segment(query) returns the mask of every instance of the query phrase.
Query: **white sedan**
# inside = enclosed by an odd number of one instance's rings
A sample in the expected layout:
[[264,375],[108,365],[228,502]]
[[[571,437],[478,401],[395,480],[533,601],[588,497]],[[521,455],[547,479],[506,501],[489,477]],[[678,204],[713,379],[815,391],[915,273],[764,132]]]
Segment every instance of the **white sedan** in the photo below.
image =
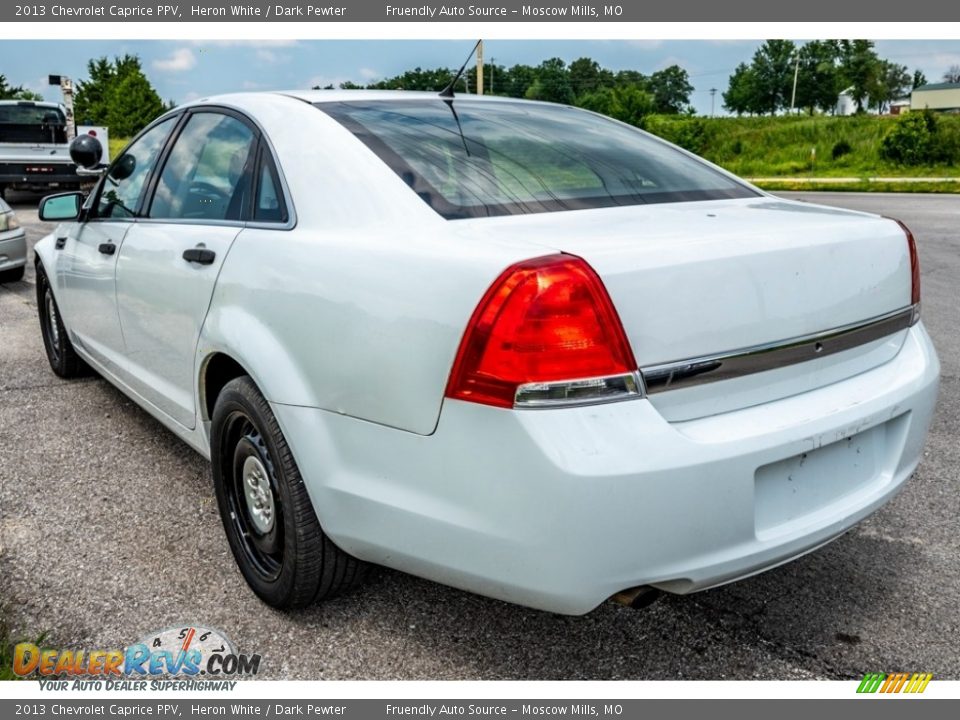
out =
[[[892,498],[916,469],[937,396],[939,363],[920,317],[919,269],[914,238],[894,219],[780,200],[667,143],[615,121],[570,107],[502,99],[402,93],[324,91],[227,95],[194,102],[162,116],[132,141],[87,197],[69,193],[45,198],[40,216],[62,223],[36,246],[40,323],[51,366],[61,378],[96,370],[209,460],[230,549],[252,590],[271,606],[294,607],[327,598],[357,583],[367,563],[381,564],[489,596],[560,613],[584,614],[611,596],[639,606],[657,591],[688,593],[736,580],[793,559],[838,537]],[[74,155],[87,168],[97,165],[96,148],[87,139]]]

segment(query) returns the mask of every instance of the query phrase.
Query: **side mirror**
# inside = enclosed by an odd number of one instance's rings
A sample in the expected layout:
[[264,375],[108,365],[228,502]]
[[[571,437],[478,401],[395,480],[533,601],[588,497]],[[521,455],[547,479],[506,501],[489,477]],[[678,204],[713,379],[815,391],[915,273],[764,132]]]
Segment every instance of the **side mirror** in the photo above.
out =
[[40,221],[57,222],[75,220],[79,217],[84,200],[84,195],[79,192],[68,192],[47,196],[41,201],[38,212]]
[[109,177],[115,180],[122,180],[126,179],[132,175],[136,167],[136,157],[128,153],[121,156],[109,171]]
[[69,150],[71,159],[80,167],[88,169],[94,169],[99,165],[103,152],[102,145],[95,137],[85,134],[77,136],[71,143]]

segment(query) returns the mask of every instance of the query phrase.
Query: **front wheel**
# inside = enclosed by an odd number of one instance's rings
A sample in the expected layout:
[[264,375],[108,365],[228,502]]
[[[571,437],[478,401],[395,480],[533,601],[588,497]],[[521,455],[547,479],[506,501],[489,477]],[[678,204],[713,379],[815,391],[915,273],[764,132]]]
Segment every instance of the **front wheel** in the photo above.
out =
[[48,361],[54,373],[60,377],[68,379],[85,375],[90,372],[90,367],[76,354],[60,315],[59,309],[47,276],[42,266],[38,264],[36,270],[36,288],[40,328]]
[[365,564],[341,550],[325,535],[316,517],[298,468],[271,409],[250,378],[243,376],[226,384],[217,399],[212,419],[211,452],[213,478],[220,514],[232,552],[247,583],[264,602],[280,609],[304,606],[337,595],[361,581]]

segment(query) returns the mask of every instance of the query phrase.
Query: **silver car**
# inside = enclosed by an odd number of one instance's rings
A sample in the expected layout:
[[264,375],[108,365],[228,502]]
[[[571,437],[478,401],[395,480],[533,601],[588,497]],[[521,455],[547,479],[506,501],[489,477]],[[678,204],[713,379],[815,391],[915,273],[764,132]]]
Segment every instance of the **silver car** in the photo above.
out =
[[14,212],[4,200],[0,198],[0,284],[18,281],[23,278],[26,263],[27,249],[25,232],[19,223]]

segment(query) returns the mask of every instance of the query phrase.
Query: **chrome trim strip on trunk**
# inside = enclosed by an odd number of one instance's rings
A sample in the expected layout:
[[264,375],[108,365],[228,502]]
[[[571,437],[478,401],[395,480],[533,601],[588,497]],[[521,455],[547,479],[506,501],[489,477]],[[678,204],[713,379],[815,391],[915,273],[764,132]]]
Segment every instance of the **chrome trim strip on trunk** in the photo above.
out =
[[647,393],[650,394],[734,378],[796,364],[841,352],[889,336],[914,324],[919,316],[918,307],[911,306],[871,319],[809,335],[707,356],[649,366],[640,369]]

